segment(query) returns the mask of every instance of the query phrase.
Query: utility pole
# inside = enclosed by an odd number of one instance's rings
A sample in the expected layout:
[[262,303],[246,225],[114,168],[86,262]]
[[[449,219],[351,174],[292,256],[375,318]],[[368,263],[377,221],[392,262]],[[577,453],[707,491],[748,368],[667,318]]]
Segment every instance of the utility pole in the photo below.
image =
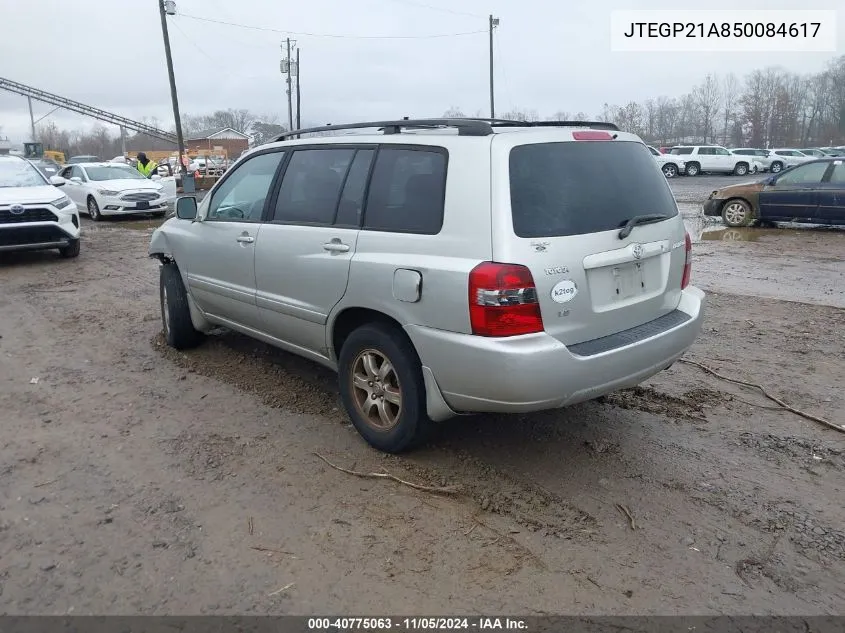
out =
[[499,19],[490,14],[489,17],[489,79],[490,101],[490,117],[495,119],[494,90],[494,51],[493,32],[495,27],[499,25]]
[[28,99],[29,110],[31,122],[31,126],[32,142],[37,142],[35,128],[35,124],[33,112],[32,101],[31,97],[27,97]]
[[166,18],[167,14],[174,15],[176,11],[175,2],[172,0],[159,0],[161,22],[170,87],[173,111],[175,122],[179,155],[179,165],[183,176],[187,174],[187,167],[183,161],[183,157],[186,156],[179,109],[175,79]]
[[286,38],[286,64],[287,74],[286,72],[288,111],[289,117],[289,131],[293,131],[293,118],[292,95],[291,85],[292,81],[291,76],[291,43],[290,38]]
[[301,129],[301,110],[300,103],[301,99],[300,82],[300,49],[297,47],[296,54],[296,129]]

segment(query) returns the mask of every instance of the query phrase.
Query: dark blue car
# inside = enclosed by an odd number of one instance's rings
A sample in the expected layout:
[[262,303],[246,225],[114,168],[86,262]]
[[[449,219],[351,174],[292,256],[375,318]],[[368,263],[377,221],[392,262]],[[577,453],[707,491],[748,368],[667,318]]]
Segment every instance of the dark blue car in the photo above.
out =
[[845,225],[845,157],[809,161],[756,181],[727,186],[711,193],[704,205],[704,214],[710,216],[721,216],[725,224],[732,227],[747,226],[757,220],[772,222],[795,222],[828,225]]

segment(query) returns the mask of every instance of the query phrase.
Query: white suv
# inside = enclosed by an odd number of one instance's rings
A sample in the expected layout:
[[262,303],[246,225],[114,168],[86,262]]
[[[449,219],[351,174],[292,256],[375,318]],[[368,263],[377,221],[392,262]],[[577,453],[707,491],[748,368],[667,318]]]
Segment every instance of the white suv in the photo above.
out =
[[[398,452],[420,441],[432,422],[471,412],[528,412],[561,407],[641,383],[682,356],[698,336],[704,316],[704,293],[690,284],[691,243],[671,190],[641,139],[608,123],[510,122],[476,119],[432,119],[353,124],[289,132],[239,158],[198,205],[194,197],[179,198],[176,215],[153,233],[148,253],[160,260],[160,298],[165,340],[176,349],[196,345],[216,326],[227,327],[337,370],[341,397],[354,426],[375,448]],[[369,128],[384,132],[299,139],[309,133]]]
[[652,155],[663,173],[667,178],[671,178],[683,173],[685,169],[685,162],[680,156],[674,155],[664,154],[652,146],[647,146]]
[[695,176],[702,172],[732,174],[744,176],[754,171],[754,160],[749,157],[736,156],[727,149],[720,146],[675,146],[670,150],[669,154],[685,161],[685,174],[689,176]]
[[76,206],[70,198],[57,188],[65,185],[64,179],[54,176],[49,180],[26,159],[15,156],[0,156],[0,251],[58,249],[62,257],[77,257],[80,251],[80,221]]

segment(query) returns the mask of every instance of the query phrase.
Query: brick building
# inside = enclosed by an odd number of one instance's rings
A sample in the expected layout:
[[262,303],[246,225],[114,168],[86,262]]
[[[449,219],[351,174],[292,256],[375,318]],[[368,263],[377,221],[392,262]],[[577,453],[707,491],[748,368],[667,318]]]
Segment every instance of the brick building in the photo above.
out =
[[217,153],[222,148],[230,159],[235,159],[249,147],[249,136],[232,128],[205,130],[188,136],[185,140],[186,151],[191,154],[202,150],[208,152]]

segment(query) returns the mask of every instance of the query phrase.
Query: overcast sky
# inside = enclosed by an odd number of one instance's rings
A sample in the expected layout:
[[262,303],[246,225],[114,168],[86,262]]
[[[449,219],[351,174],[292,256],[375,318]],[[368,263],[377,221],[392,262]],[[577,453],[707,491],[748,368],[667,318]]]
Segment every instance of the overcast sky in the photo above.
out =
[[[491,13],[502,20],[496,32],[496,94],[498,114],[518,106],[547,116],[559,111],[598,113],[602,104],[685,94],[709,72],[742,74],[767,65],[779,65],[796,72],[820,71],[834,53],[682,53],[613,53],[610,49],[610,15],[612,10],[686,8],[676,1],[566,0],[177,0],[179,16],[168,18],[181,110],[195,115],[223,108],[243,108],[287,118],[285,88],[279,70],[281,34],[199,21],[188,16],[312,34],[293,35],[302,51],[302,123],[336,123],[352,120],[436,116],[455,105],[468,114],[489,113],[487,15]],[[0,0],[0,76],[136,119],[156,116],[164,128],[173,123],[157,0]],[[15,142],[29,137],[29,115],[26,98],[0,90],[0,129]],[[842,9],[842,0],[810,0],[797,6],[794,0],[744,0],[741,9]],[[93,120],[60,110],[50,116],[60,127],[89,128]],[[411,39],[363,39],[316,36],[322,34],[361,36],[426,36],[482,31],[478,33],[451,37]],[[845,53],[845,12],[839,11],[838,54]],[[710,0],[702,9],[737,8],[736,1]],[[33,101],[36,119],[50,112],[53,106]]]

